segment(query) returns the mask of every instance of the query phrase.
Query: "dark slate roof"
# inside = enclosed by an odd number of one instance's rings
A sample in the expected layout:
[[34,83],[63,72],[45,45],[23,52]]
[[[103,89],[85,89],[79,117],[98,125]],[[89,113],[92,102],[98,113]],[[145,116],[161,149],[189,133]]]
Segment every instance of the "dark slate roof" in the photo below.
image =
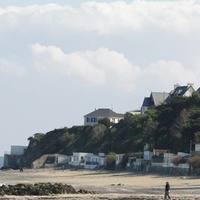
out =
[[147,107],[152,106],[151,100],[150,97],[145,97],[142,105],[143,106]]
[[199,87],[196,92],[198,92],[200,95],[200,87]]
[[100,108],[102,109],[98,109],[84,116],[85,117],[114,117],[123,118],[123,114],[116,113],[113,111],[109,109],[105,108]]
[[183,96],[186,92],[188,90],[188,86],[179,86],[177,87],[173,90],[170,92],[170,96]]
[[191,93],[191,94],[196,91],[194,90],[193,86],[189,85],[186,86],[178,86],[173,90],[170,92],[169,96],[166,100],[166,102],[169,102],[171,99],[172,98],[175,96],[183,96],[185,95],[187,91]]

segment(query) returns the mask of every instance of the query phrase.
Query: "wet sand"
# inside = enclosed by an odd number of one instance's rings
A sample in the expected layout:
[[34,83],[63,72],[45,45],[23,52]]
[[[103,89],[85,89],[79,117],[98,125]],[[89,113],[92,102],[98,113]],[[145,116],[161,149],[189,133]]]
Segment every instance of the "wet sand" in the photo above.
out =
[[25,200],[42,199],[63,199],[78,200],[82,199],[91,200],[97,200],[101,199],[112,200],[124,200],[133,199],[131,200],[141,199],[158,200],[163,199],[165,182],[167,181],[171,184],[171,189],[170,194],[172,198],[170,199],[189,200],[200,200],[200,178],[196,177],[165,176],[136,174],[132,172],[113,172],[101,171],[79,170],[75,171],[67,170],[61,171],[63,170],[41,169],[37,170],[25,170],[24,172],[20,172],[15,170],[5,171],[0,171],[0,183],[11,184],[13,185],[19,183],[32,183],[32,184],[40,182],[62,183],[72,185],[76,190],[83,189],[95,192],[97,194],[68,194],[56,196],[40,197],[35,196],[28,197],[24,197],[8,196],[0,197],[0,199],[21,199]]

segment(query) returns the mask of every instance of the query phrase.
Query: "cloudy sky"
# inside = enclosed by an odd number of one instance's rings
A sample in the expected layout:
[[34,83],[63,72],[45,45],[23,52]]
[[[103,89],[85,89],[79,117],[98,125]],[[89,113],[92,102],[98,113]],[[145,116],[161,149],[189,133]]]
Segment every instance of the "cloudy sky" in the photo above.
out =
[[83,116],[97,108],[112,108],[119,113],[124,113],[131,110],[140,109],[144,97],[149,96],[151,91],[168,92],[173,89],[175,83],[182,85],[193,83],[196,90],[200,85],[200,1],[196,0],[174,1],[127,0],[122,1],[110,0],[105,1],[69,0],[41,0],[30,1],[24,0],[8,0],[0,2],[0,129],[1,138],[0,151],[1,156],[5,151],[10,151],[10,145],[28,145],[27,138],[38,132],[45,133],[53,129],[83,124]]

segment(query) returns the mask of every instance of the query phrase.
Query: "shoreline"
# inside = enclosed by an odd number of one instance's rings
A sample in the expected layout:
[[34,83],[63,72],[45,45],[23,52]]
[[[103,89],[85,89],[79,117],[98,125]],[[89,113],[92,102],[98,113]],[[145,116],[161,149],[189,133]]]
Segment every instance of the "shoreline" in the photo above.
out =
[[100,170],[95,171],[91,170],[68,170],[38,169],[27,169],[23,172],[19,172],[18,170],[0,171],[0,183],[4,183],[7,185],[14,185],[18,183],[30,183],[32,184],[42,182],[61,183],[70,185],[74,187],[77,191],[81,189],[93,191],[97,194],[64,194],[56,196],[8,196],[0,197],[0,199],[15,200],[21,199],[25,200],[44,199],[51,199],[62,200],[64,199],[77,200],[81,199],[92,200],[104,199],[109,200],[134,200],[139,199],[154,200],[158,199],[159,200],[163,199],[165,182],[169,181],[171,188],[170,194],[172,198],[170,199],[176,199],[180,200],[184,199],[191,200],[200,200],[200,180],[198,177],[162,176],[151,174],[140,174],[132,172],[113,172]]
[[[7,200],[48,200],[66,200],[64,199],[71,200],[83,200],[81,199],[88,200],[163,200],[164,197],[163,196],[151,195],[119,195],[121,194],[115,195],[97,195],[99,194],[93,195],[80,195],[64,194],[66,195],[50,196],[8,196],[0,197],[0,199]],[[191,195],[189,196],[185,195],[187,196],[173,196],[172,195],[171,200],[200,200],[200,197]]]

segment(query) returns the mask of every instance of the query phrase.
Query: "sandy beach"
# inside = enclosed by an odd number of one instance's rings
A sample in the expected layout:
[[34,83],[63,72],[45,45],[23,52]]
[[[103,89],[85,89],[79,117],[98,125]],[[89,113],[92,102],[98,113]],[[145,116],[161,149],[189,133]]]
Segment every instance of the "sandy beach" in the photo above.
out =
[[64,199],[77,200],[81,199],[92,200],[104,199],[108,200],[115,199],[119,200],[138,199],[163,199],[165,182],[169,181],[171,188],[170,194],[172,198],[170,199],[200,200],[200,178],[196,177],[171,176],[145,175],[132,172],[113,172],[101,171],[79,170],[74,171],[68,170],[39,169],[37,170],[25,170],[24,172],[20,172],[17,170],[4,171],[0,171],[0,183],[10,184],[13,185],[19,183],[33,183],[31,184],[42,182],[61,183],[65,184],[72,185],[76,190],[83,189],[95,192],[97,194],[68,194],[56,196],[48,196],[42,197],[34,196],[26,197],[8,196],[0,197],[0,199],[22,199],[26,200],[39,199]]

